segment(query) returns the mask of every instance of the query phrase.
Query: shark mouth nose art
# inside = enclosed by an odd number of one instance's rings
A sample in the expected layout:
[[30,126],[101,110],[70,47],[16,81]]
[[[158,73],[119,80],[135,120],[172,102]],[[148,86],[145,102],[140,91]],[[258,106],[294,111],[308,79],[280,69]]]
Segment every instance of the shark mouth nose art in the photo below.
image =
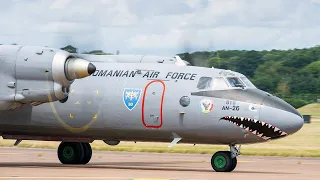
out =
[[287,136],[288,134],[279,128],[267,123],[260,120],[255,119],[251,118],[242,117],[232,116],[227,116],[223,117],[219,120],[224,120],[228,121],[249,132],[265,140],[277,139],[284,136]]

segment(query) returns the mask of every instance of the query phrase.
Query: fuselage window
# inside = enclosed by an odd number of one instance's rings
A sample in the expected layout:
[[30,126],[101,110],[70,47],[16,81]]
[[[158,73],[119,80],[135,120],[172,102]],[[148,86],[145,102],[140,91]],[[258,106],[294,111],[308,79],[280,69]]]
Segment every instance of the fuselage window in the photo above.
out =
[[229,83],[232,87],[245,87],[245,86],[241,81],[239,78],[235,77],[228,77],[227,79]]
[[199,89],[207,89],[211,88],[212,82],[212,78],[210,77],[201,77],[199,80],[197,87]]
[[223,77],[216,77],[213,84],[213,90],[220,90],[227,89],[229,87],[227,83]]

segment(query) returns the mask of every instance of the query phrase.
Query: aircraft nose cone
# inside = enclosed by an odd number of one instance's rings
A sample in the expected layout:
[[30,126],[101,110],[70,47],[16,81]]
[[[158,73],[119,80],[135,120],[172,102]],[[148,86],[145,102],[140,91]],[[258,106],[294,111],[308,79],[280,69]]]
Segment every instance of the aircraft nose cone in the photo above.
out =
[[89,63],[88,67],[87,71],[88,69],[88,74],[90,74],[90,75],[96,71],[96,67],[91,63]]
[[292,122],[290,126],[285,130],[290,134],[296,133],[298,131],[302,128],[304,123],[304,119],[300,116],[292,116],[294,117],[290,117]]
[[300,130],[302,127],[304,123],[303,117],[301,115],[296,109],[289,104],[282,100],[274,96],[269,96],[263,101],[263,105],[260,111],[260,118],[265,120],[267,123],[271,124],[274,128],[273,127],[274,132],[277,132],[278,128],[280,133],[276,133],[273,135],[278,135],[277,138],[280,137],[284,136],[288,134],[292,134]]

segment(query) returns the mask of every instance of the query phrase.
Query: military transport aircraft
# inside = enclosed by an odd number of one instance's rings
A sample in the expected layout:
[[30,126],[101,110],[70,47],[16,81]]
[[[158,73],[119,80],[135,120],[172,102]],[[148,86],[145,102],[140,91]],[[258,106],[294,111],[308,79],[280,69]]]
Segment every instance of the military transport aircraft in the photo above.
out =
[[214,154],[211,159],[212,168],[218,172],[229,172],[234,170],[237,164],[236,156],[240,155],[239,145],[265,142],[285,137],[298,131],[303,125],[302,117],[295,108],[273,95],[258,89],[242,74],[228,70],[192,66],[178,56],[170,57],[130,55],[110,55],[102,56],[78,54],[72,54],[62,50],[44,47],[9,45],[0,45],[0,135],[5,139],[16,139],[16,146],[23,140],[62,141],[57,152],[58,158],[62,164],[86,164],[90,161],[92,154],[90,143],[96,140],[102,140],[109,145],[117,145],[121,141],[170,142],[169,147],[179,142],[197,144],[217,144],[230,146],[230,151],[220,151]]

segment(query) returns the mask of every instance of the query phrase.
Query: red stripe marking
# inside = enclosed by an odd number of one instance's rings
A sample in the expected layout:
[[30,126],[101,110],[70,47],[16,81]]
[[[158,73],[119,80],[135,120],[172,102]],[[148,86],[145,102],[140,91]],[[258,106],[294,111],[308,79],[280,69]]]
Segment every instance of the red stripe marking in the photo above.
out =
[[211,112],[214,107],[214,105],[212,103],[211,106],[210,110]]
[[[142,121],[143,125],[147,128],[161,128],[163,123],[163,109],[164,95],[166,88],[166,87],[165,83],[161,80],[154,80],[150,82],[145,86],[144,91],[142,102]],[[144,110],[145,99],[146,93],[147,88],[153,83],[156,83],[154,82],[158,82],[162,84],[163,85],[163,89],[162,94],[160,106],[160,124],[156,126],[150,126],[145,123]]]

